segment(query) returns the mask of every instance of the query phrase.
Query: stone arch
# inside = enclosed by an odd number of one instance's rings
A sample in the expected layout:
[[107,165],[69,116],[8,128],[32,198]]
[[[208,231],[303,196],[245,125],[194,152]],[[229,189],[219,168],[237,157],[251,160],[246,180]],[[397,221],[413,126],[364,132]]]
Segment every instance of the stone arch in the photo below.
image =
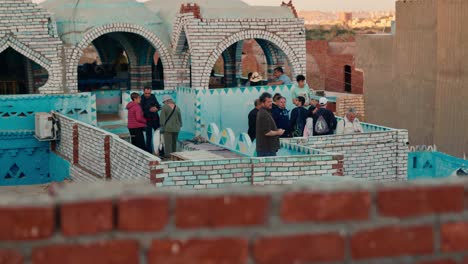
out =
[[[119,32],[136,34],[142,37],[148,41],[151,45],[157,49],[160,54],[161,59],[166,69],[173,69],[173,63],[171,55],[166,47],[162,41],[153,33],[141,26],[137,25],[122,23],[114,23],[100,26],[92,29],[86,32],[79,43],[73,50],[69,58],[70,63],[68,66],[68,72],[74,73],[78,66],[79,60],[83,54],[83,49],[87,47],[93,40],[103,35],[110,33],[115,33]],[[76,74],[73,74],[67,78],[76,78],[70,81],[76,87],[77,85]]]
[[278,49],[282,50],[288,59],[292,66],[293,75],[295,75],[303,69],[305,69],[305,65],[301,65],[299,58],[292,48],[280,37],[268,31],[252,30],[238,32],[228,37],[220,43],[218,45],[209,57],[203,71],[201,80],[200,87],[207,88],[209,83],[209,79],[210,73],[218,57],[228,48],[232,45],[242,40],[249,39],[262,39],[268,41],[272,43],[278,47]]
[[11,48],[28,59],[36,63],[42,67],[46,70],[48,74],[48,78],[46,82],[42,86],[38,88],[38,92],[42,88],[48,86],[50,81],[54,78],[54,73],[51,68],[51,61],[38,52],[30,48],[26,45],[12,36],[8,36],[0,41],[0,54],[4,51],[9,48]]
[[45,69],[50,73],[51,72],[50,65],[51,64],[50,60],[41,55],[40,53],[35,51],[24,44],[18,40],[11,36],[10,36],[0,41],[0,53],[10,47],[27,58],[30,59]]

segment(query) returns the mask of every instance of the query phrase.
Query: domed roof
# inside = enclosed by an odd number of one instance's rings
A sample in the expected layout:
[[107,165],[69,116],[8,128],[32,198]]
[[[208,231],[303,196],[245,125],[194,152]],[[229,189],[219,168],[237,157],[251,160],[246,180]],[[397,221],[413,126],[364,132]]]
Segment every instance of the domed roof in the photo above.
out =
[[172,27],[175,17],[179,12],[182,4],[193,3],[197,4],[200,8],[202,18],[228,18],[232,19],[255,18],[294,18],[294,16],[290,9],[286,7],[274,6],[251,6],[240,0],[161,0],[149,0],[144,3],[150,10],[158,14],[161,19],[163,19],[167,27],[168,32],[172,32]]
[[170,37],[162,21],[155,12],[150,11],[143,3],[132,0],[47,0],[39,5],[53,14],[56,21],[59,35],[64,42],[70,44],[76,44],[80,42],[85,31],[97,27],[108,24],[117,23],[126,23],[141,26],[152,32],[164,42],[168,45],[170,42]]

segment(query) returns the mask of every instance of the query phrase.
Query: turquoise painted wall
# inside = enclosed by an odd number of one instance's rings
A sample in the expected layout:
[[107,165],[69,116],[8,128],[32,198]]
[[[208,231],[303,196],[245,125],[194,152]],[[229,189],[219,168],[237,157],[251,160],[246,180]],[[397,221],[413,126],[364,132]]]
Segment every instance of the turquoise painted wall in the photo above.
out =
[[292,103],[290,90],[292,86],[270,86],[252,87],[230,88],[203,90],[196,90],[197,101],[200,102],[200,107],[199,116],[195,117],[200,119],[200,123],[205,126],[205,130],[210,123],[214,123],[223,128],[231,128],[235,134],[239,134],[248,130],[248,114],[254,107],[254,100],[258,98],[263,92],[268,92],[273,95],[278,92],[288,99],[286,109],[291,110],[295,107]]
[[451,176],[454,172],[461,167],[468,168],[468,160],[465,160],[448,155],[444,153],[438,152],[412,152],[408,154],[408,179],[411,180],[433,178],[443,178]]
[[0,96],[0,185],[8,186],[9,185],[43,184],[52,181],[60,181],[67,177],[69,168],[64,160],[50,153],[50,142],[39,142],[34,136],[35,120],[35,113],[55,111],[63,113],[71,117],[89,124],[96,125],[96,101],[95,96],[90,93],[83,93],[81,94],[59,95],[38,95]]
[[34,130],[34,112],[47,112],[54,111],[62,113],[70,117],[89,124],[96,125],[96,97],[90,93],[79,93],[81,94],[59,95],[16,95],[0,96],[0,130]]

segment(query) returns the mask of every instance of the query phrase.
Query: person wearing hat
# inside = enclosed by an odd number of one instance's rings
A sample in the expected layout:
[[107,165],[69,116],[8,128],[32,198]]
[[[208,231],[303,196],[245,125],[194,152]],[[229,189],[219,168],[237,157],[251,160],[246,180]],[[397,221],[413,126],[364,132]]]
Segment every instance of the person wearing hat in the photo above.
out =
[[249,80],[250,86],[259,86],[261,85],[262,77],[258,72],[254,72],[253,74],[252,72],[252,75]]
[[334,132],[337,126],[337,121],[335,116],[332,111],[326,109],[327,103],[328,103],[328,99],[322,96],[319,100],[319,108],[312,111],[313,125],[314,136],[319,136],[330,135],[334,134]]
[[175,103],[170,95],[163,95],[163,104],[160,115],[161,133],[163,134],[164,142],[164,149],[165,157],[169,158],[171,153],[176,151],[177,147],[177,143],[178,135],[181,129],[182,125],[182,121],[181,112],[179,108]]

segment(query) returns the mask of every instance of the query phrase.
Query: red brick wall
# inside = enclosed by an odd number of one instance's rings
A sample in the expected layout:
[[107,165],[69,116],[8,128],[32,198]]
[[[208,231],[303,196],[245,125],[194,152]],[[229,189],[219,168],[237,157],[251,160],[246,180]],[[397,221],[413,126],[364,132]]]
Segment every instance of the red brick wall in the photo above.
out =
[[468,263],[468,210],[465,206],[465,193],[468,188],[468,183],[453,182],[426,185],[419,183],[404,183],[400,185],[371,185],[353,186],[336,184],[323,189],[317,183],[313,188],[297,187],[280,187],[273,189],[230,190],[203,192],[169,192],[134,189],[109,192],[109,185],[94,186],[93,189],[101,198],[92,198],[87,191],[90,187],[71,185],[60,191],[57,197],[50,201],[24,201],[0,206],[0,263],[64,264],[71,263],[129,264],[148,263],[238,263],[277,264],[292,263],[369,263],[464,263]]
[[[352,93],[357,94],[363,94],[363,73],[355,70],[354,54],[334,54],[330,52],[329,43],[328,41],[316,40],[307,40],[307,73],[308,83],[311,84],[314,89],[324,89],[328,91],[339,92],[345,92],[344,69],[345,65],[350,65],[352,70]],[[317,73],[314,67],[315,63],[318,67],[319,72]]]

